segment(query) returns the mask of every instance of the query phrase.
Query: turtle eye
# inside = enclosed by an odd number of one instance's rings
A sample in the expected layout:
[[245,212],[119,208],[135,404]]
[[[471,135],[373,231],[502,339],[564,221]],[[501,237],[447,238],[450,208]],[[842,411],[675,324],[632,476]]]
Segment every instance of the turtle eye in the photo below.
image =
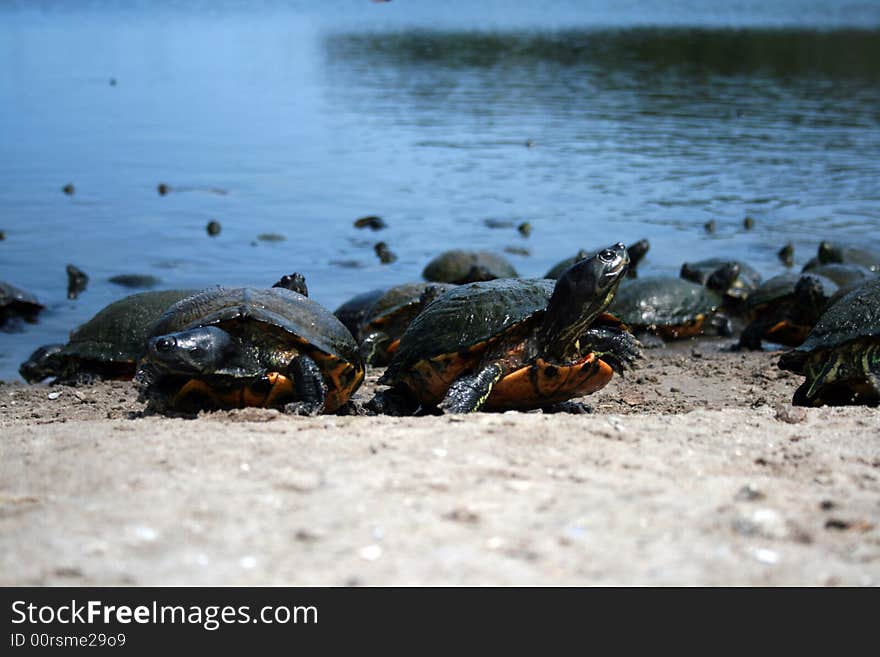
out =
[[606,263],[612,263],[615,257],[615,253],[610,249],[603,249],[599,254],[600,260]]
[[155,349],[159,352],[167,352],[173,349],[175,345],[175,341],[171,338],[159,338],[155,343]]

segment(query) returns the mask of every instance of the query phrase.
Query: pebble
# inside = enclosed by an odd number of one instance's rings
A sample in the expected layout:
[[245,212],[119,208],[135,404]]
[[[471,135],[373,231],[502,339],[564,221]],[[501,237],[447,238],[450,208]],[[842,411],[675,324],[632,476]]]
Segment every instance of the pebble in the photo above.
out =
[[790,424],[795,424],[804,422],[807,418],[807,414],[804,408],[796,406],[781,404],[776,407],[775,414],[775,418],[780,421]]
[[57,392],[52,392],[47,395],[48,400],[56,400],[60,397],[62,393],[55,391]]
[[761,563],[771,565],[778,563],[779,559],[779,554],[773,550],[762,548],[757,548],[752,551],[752,553],[755,559]]
[[741,501],[751,501],[760,500],[766,498],[765,494],[752,485],[748,484],[739,489],[735,496],[735,499]]
[[366,561],[377,561],[382,555],[382,549],[380,545],[372,544],[364,547],[359,550],[359,556]]

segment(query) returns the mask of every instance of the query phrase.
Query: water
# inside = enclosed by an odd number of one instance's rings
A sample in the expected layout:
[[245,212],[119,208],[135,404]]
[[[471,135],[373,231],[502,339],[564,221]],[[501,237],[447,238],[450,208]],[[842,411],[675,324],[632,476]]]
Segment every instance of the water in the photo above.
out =
[[[533,2],[397,1],[378,5],[364,0],[328,2],[73,2],[57,0],[0,4],[0,231],[0,278],[34,292],[47,307],[38,324],[0,335],[0,380],[17,378],[17,366],[37,345],[59,341],[104,305],[130,292],[107,281],[112,275],[134,273],[157,275],[166,287],[200,287],[217,283],[267,285],[294,269],[306,273],[312,297],[331,308],[362,290],[417,279],[429,258],[447,247],[528,248],[530,256],[508,256],[523,275],[538,275],[579,248],[649,237],[652,245],[643,271],[675,274],[683,260],[720,255],[743,258],[769,276],[782,270],[774,253],[789,240],[801,265],[823,237],[880,246],[880,3],[797,0],[722,3],[582,0]],[[65,296],[65,264],[73,263],[92,276],[87,292],[71,302]],[[390,227],[378,233],[356,230],[351,222],[366,214],[381,215]],[[485,226],[485,219],[531,222],[532,236]],[[383,239],[400,259],[381,266],[372,248]],[[282,233],[286,242],[256,242],[259,233]],[[204,226],[216,218],[223,233],[211,239]],[[754,231],[741,228],[746,214],[757,219]],[[701,229],[712,218],[719,228],[713,236]],[[161,181],[173,188],[165,197],[155,191]],[[77,187],[73,197],[60,192],[69,181]]]

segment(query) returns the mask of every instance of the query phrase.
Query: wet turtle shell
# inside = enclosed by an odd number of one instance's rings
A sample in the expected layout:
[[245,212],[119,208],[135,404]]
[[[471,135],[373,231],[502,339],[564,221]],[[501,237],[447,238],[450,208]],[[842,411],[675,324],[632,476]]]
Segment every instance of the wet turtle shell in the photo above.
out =
[[[497,347],[519,349],[543,319],[554,290],[554,281],[546,279],[501,279],[462,285],[445,293],[426,307],[410,324],[390,365],[379,382],[402,388],[424,405],[437,406],[456,380],[479,366],[486,354]],[[527,409],[540,408],[594,392],[608,383],[612,375],[612,367],[594,353],[587,353],[571,364],[550,363],[540,355],[506,375],[496,383],[482,407],[486,410]],[[600,315],[597,323],[607,322],[611,326],[620,327],[619,321],[607,315]]]
[[387,288],[379,288],[362,293],[353,297],[339,306],[333,313],[354,336],[357,336],[360,327],[366,316],[378,299],[385,294]]
[[38,301],[34,295],[6,282],[0,281],[0,327],[11,317],[20,317],[28,322],[35,322],[37,315],[45,308]]
[[191,382],[200,383],[198,389],[216,392],[214,401],[226,406],[268,405],[272,399],[284,400],[261,388],[268,380],[272,387],[281,380],[293,394],[287,368],[298,355],[308,356],[317,366],[326,389],[323,412],[332,413],[346,402],[364,380],[364,366],[354,337],[333,314],[307,297],[283,288],[218,288],[202,291],[171,306],[150,329],[150,337],[155,338],[202,327],[217,327],[234,338],[238,348],[233,358],[216,369],[193,376],[168,375],[158,369],[148,353],[140,362],[137,377],[143,398],[156,402],[168,401],[175,407],[180,400],[176,397]]
[[480,281],[487,281],[502,278],[516,278],[518,274],[512,265],[501,255],[487,251],[451,250],[441,254],[428,263],[423,272],[423,278],[429,281],[457,284]]
[[850,404],[877,404],[880,400],[880,277],[863,284],[839,298],[823,313],[802,345],[782,356],[779,362],[779,368],[805,375],[806,380],[797,390],[793,399],[793,404],[812,406]]
[[135,372],[137,361],[142,354],[151,325],[174,303],[197,292],[197,290],[167,290],[147,292],[131,295],[110,304],[101,310],[91,319],[71,332],[68,342],[64,345],[47,345],[38,349],[20,367],[20,373],[28,382],[38,382],[50,376],[56,377],[54,382],[66,384],[87,383],[96,379],[131,379]]
[[[680,273],[681,278],[701,285],[710,287],[732,299],[742,302],[746,300],[752,291],[757,289],[761,282],[761,275],[754,269],[741,261],[729,261],[717,258],[712,258],[695,262],[687,262],[683,264]],[[722,273],[724,267],[737,267],[735,274],[727,279],[724,289],[718,289],[712,285],[714,273]]]
[[431,300],[454,287],[454,285],[442,283],[423,283],[419,282],[394,286],[379,297],[366,312],[355,334],[362,348],[361,350],[366,362],[373,365],[388,365],[399,344],[399,340],[410,323]]
[[634,330],[651,332],[666,340],[686,338],[702,334],[705,324],[723,303],[721,295],[703,286],[680,278],[666,277],[649,277],[635,280],[620,288],[608,311]]

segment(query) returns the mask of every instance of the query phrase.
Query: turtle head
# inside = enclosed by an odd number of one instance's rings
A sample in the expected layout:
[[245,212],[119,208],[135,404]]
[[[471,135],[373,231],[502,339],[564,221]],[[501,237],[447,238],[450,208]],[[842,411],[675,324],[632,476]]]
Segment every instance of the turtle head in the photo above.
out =
[[64,366],[65,357],[60,353],[65,346],[62,344],[52,344],[42,346],[35,350],[26,361],[21,364],[19,372],[28,383],[37,383],[51,376],[59,376]]
[[827,241],[822,241],[818,248],[817,257],[822,264],[837,263],[841,263],[844,261],[843,250],[839,247]]
[[155,366],[176,374],[200,374],[213,372],[220,368],[227,358],[235,349],[235,340],[225,331],[213,325],[154,337],[148,340],[146,359]]
[[599,251],[591,257],[574,263],[557,280],[539,332],[540,348],[550,356],[561,361],[580,352],[579,337],[584,333],[591,323],[611,302],[623,277],[626,273],[630,258],[623,243],[619,243],[611,247]]
[[650,249],[650,245],[648,239],[642,239],[632,244],[627,247],[627,252],[630,260],[629,269],[634,272],[637,265],[644,257]]

